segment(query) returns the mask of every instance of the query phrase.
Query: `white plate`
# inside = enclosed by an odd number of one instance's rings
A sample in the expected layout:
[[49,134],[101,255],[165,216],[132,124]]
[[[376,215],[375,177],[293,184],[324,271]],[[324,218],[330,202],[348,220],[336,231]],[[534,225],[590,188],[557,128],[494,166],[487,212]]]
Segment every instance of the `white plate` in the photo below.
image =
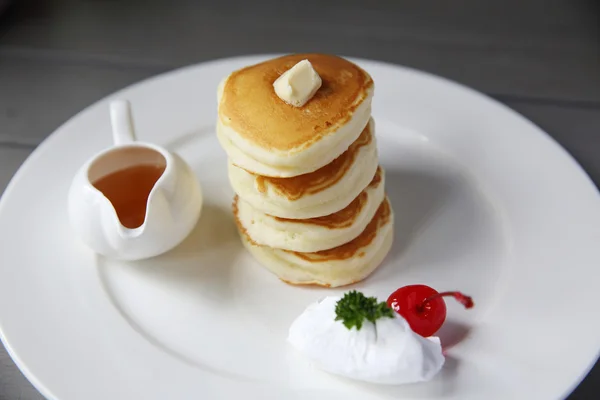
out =
[[[229,211],[232,194],[226,179],[226,159],[215,138],[216,85],[230,71],[265,57],[242,57],[193,66],[134,85],[86,109],[56,131],[27,160],[8,187],[0,205],[0,324],[3,342],[23,372],[46,397],[63,400],[240,398],[249,399],[520,399],[553,399],[562,397],[576,385],[595,360],[600,346],[600,321],[595,310],[600,269],[600,205],[597,190],[575,162],[540,129],[502,105],[465,87],[413,70],[370,61],[357,61],[372,74],[377,86],[373,105],[382,165],[387,169],[386,187],[396,214],[396,238],[391,254],[377,272],[355,288],[384,299],[396,288],[411,283],[426,283],[440,290],[459,289],[474,296],[477,306],[470,312],[449,301],[449,318],[440,335],[451,347],[445,369],[430,383],[388,388],[351,382],[314,369],[285,342],[288,325],[312,300],[341,291],[286,286],[254,262],[241,246]],[[97,257],[72,235],[67,222],[66,197],[71,177],[85,160],[110,144],[108,100],[118,97],[131,99],[140,139],[168,146],[192,164],[203,186],[206,203],[197,229],[177,250],[158,258],[138,263],[115,263]]]

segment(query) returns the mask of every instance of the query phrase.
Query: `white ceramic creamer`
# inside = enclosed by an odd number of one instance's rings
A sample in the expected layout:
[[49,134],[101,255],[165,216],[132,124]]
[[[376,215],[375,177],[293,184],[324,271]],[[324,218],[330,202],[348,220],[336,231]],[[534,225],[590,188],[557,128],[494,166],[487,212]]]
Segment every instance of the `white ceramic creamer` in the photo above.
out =
[[70,187],[68,202],[70,223],[73,229],[89,247],[96,252],[109,258],[125,260],[138,260],[156,256],[172,249],[188,236],[197,223],[202,207],[202,192],[199,182],[189,166],[178,156],[157,145],[136,141],[129,103],[123,99],[110,103],[110,112],[114,146],[99,153],[83,165],[77,173]]

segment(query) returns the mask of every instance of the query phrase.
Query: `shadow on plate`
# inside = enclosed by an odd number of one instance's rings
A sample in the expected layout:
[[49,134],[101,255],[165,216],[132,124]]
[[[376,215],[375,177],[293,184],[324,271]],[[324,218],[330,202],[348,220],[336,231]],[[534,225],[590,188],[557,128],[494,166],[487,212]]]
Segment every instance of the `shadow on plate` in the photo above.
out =
[[417,236],[435,221],[436,216],[440,213],[444,206],[459,188],[456,181],[456,177],[452,175],[433,175],[421,171],[401,170],[386,171],[386,192],[390,200],[395,216],[395,233],[394,246],[389,254],[394,258],[405,253]]
[[391,279],[400,266],[404,272],[417,267],[422,273],[433,274],[440,272],[450,263],[461,263],[464,258],[473,253],[473,246],[490,236],[494,226],[489,220],[491,213],[489,204],[477,189],[475,183],[471,182],[458,170],[425,171],[417,170],[391,170],[386,171],[386,190],[394,212],[394,244],[383,266],[375,272],[373,278],[379,280]]
[[149,283],[157,282],[165,286],[165,290],[172,289],[182,292],[188,291],[194,293],[206,300],[221,302],[231,294],[230,274],[236,258],[243,249],[230,210],[211,204],[204,204],[201,216],[196,226],[187,238],[176,248],[166,253],[150,259],[130,262],[112,261],[101,259],[99,265],[103,270],[100,274],[110,274],[112,269],[120,269],[128,273],[134,273],[136,277]]
[[343,380],[357,386],[357,389],[366,393],[377,393],[381,398],[396,399],[406,398],[417,399],[443,398],[447,396],[451,396],[456,393],[455,382],[455,378],[458,373],[460,366],[460,362],[457,358],[450,356],[446,356],[444,365],[441,371],[432,380],[428,382],[400,385],[381,385],[355,382],[344,378],[339,377],[338,379]]
[[470,333],[472,328],[465,324],[455,321],[450,320],[446,320],[436,335],[440,338],[444,351],[446,351],[460,343],[466,339]]
[[[421,232],[425,231],[433,222],[455,190],[456,188],[451,177],[431,174],[416,170],[393,170],[386,170],[386,193],[390,201],[394,214],[394,244],[387,258],[397,261],[402,258]],[[376,275],[388,275],[395,267],[389,263],[384,263],[383,267],[376,271]]]

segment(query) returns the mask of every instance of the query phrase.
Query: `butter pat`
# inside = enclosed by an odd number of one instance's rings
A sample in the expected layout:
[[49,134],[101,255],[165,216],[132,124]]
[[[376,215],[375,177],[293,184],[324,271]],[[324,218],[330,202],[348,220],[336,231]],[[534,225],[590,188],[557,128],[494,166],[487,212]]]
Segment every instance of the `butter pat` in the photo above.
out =
[[273,84],[274,89],[278,97],[285,102],[296,107],[301,107],[310,100],[321,86],[322,82],[321,78],[308,60],[303,60],[281,75]]

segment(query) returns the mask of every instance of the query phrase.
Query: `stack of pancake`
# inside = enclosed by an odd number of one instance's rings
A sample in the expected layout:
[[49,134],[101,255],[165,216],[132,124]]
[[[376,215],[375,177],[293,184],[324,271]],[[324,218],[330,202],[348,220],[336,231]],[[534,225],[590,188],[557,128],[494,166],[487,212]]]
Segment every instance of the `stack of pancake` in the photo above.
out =
[[[236,194],[233,203],[233,211],[244,245],[259,262],[285,282],[293,284],[313,284],[330,287],[346,285],[362,280],[378,267],[391,247],[393,239],[393,214],[384,190],[384,171],[378,164],[378,155],[371,108],[374,86],[370,75],[354,64],[340,57],[320,54],[299,54],[277,58],[233,72],[219,85],[217,135],[229,159],[229,180]],[[273,88],[274,80],[298,63],[306,58],[322,79],[322,86],[303,107],[293,107],[278,97]]]

